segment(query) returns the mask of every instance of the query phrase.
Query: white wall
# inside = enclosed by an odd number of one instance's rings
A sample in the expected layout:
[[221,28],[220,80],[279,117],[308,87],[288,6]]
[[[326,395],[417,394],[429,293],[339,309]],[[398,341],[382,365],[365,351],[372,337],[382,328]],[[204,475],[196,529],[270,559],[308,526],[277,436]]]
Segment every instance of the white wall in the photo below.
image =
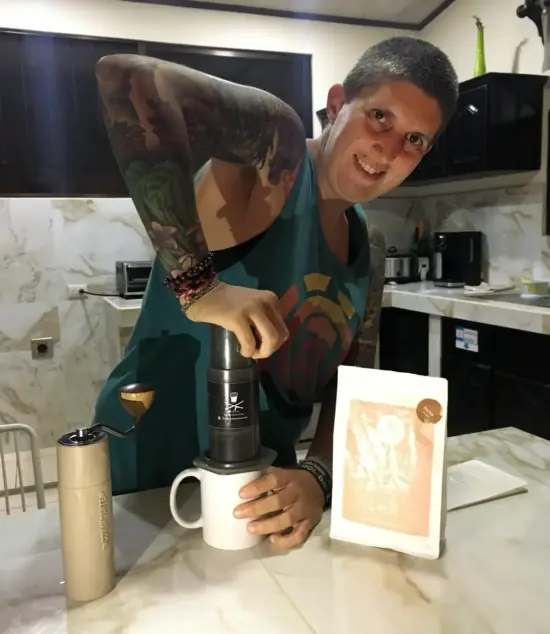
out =
[[516,10],[522,0],[457,0],[451,6],[422,31],[421,36],[439,47],[448,54],[457,71],[461,82],[472,77],[474,68],[477,32],[473,16],[478,15],[485,27],[485,47],[487,66],[487,71],[502,72],[518,72],[532,74],[542,74],[543,47],[534,23],[527,18],[521,19],[516,16]]
[[361,27],[223,12],[199,10],[124,2],[120,0],[0,0],[0,27],[51,32],[166,42],[182,44],[304,53],[312,55],[313,111],[325,107],[327,92],[331,85],[341,81],[364,50],[379,41],[400,32],[390,29]]

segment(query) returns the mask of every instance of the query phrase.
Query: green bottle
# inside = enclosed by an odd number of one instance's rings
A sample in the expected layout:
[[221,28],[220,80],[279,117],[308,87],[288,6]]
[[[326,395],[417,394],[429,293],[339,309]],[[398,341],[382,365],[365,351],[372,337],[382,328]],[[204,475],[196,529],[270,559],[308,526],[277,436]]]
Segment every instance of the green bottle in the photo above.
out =
[[477,40],[475,62],[474,73],[474,77],[477,77],[486,73],[485,49],[484,44],[484,27],[480,19],[476,16],[473,16],[476,22],[477,32]]

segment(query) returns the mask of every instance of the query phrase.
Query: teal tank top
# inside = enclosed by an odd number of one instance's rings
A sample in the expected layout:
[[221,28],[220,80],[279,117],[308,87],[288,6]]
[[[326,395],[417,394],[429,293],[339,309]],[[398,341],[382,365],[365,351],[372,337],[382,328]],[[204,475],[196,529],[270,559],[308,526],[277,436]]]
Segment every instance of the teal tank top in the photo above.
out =
[[[290,466],[296,464],[295,445],[309,421],[314,403],[322,399],[323,390],[347,355],[350,345],[362,322],[366,301],[370,258],[366,219],[362,208],[358,205],[349,210],[350,237],[359,240],[353,260],[346,265],[334,256],[325,239],[318,211],[318,196],[314,165],[308,151],[282,212],[264,234],[241,246],[240,257],[220,271],[219,262],[223,262],[224,252],[215,253],[214,257],[220,280],[228,284],[273,291],[280,299],[281,309],[290,334],[288,341],[269,359],[260,361],[260,426],[262,443],[277,452],[276,466]],[[210,351],[210,325],[191,322],[185,317],[173,292],[164,286],[165,271],[157,258],[154,263],[140,313],[123,358],[113,370],[102,388],[96,405],[95,420],[121,429],[130,428],[132,421],[118,400],[118,390],[126,384],[140,382],[151,384],[155,390],[154,402],[135,433],[127,438],[110,438],[112,486],[114,494],[167,486],[180,471],[191,466],[194,458],[208,447],[208,417],[206,382]]]

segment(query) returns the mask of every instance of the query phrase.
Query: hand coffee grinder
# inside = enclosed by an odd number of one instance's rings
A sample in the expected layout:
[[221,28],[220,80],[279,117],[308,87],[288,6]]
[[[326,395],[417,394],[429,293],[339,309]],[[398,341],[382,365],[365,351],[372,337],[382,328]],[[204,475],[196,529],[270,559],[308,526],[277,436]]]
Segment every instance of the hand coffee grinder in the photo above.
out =
[[221,475],[226,475],[264,470],[272,464],[277,452],[261,446],[259,419],[259,374],[256,362],[241,355],[238,341],[234,333],[214,324],[211,328],[211,341],[210,364],[207,375],[209,422],[209,449],[194,460],[195,466]]
[[79,602],[92,601],[107,595],[115,587],[115,572],[112,495],[108,441],[108,434],[122,438],[131,434],[153,402],[154,392],[150,386],[143,384],[131,384],[119,389],[119,398],[124,408],[134,418],[134,425],[123,433],[104,424],[97,424],[65,434],[57,440],[57,456],[59,511],[65,592],[68,599]]

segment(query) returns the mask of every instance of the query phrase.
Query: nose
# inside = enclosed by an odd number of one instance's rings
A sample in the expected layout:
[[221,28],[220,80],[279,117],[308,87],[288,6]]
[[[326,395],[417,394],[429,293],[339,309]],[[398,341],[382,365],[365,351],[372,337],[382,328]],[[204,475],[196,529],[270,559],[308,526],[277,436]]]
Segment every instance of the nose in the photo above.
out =
[[402,140],[398,134],[396,134],[392,131],[388,131],[378,135],[378,137],[373,145],[373,149],[378,155],[378,159],[389,164],[399,155],[402,147]]

